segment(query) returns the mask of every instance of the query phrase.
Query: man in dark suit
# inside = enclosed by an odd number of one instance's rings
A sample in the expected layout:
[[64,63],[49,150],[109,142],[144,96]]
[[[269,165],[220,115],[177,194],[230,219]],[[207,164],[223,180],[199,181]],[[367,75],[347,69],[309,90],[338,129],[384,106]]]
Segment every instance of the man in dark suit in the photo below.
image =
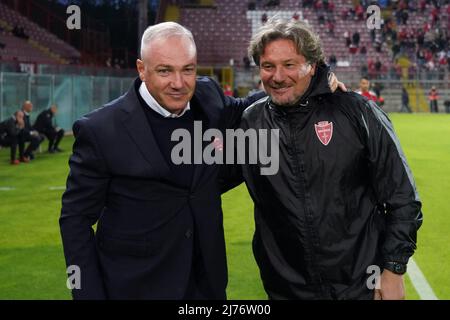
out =
[[[175,165],[171,160],[171,149],[176,143],[170,140],[173,129],[184,128],[194,135],[194,120],[202,121],[203,129],[216,128],[223,130],[236,126],[243,110],[263,95],[256,95],[253,99],[239,100],[225,96],[217,83],[208,78],[196,78],[196,49],[191,33],[176,23],[163,23],[147,29],[143,36],[141,58],[137,63],[139,77],[125,95],[75,122],[73,129],[76,140],[74,144],[66,190],[63,196],[60,225],[67,266],[77,265],[81,273],[81,287],[72,291],[74,299],[226,299],[227,270],[220,195],[224,188],[218,181],[219,165],[187,164]],[[91,227],[98,222],[96,234]]]
[[40,134],[46,136],[49,141],[48,150],[49,153],[61,152],[62,151],[59,147],[59,144],[62,139],[64,135],[64,129],[53,126],[53,119],[57,112],[57,106],[53,104],[50,108],[43,111],[39,114],[34,124],[33,129],[37,131]]

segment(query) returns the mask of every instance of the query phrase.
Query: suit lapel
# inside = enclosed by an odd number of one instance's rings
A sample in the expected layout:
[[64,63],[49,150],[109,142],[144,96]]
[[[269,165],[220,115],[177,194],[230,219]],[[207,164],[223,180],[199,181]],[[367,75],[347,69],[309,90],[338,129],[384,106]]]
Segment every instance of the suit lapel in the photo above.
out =
[[164,176],[170,174],[170,170],[156,142],[155,138],[140,104],[135,87],[134,83],[128,92],[123,106],[122,107],[126,114],[122,120],[122,122],[127,132],[147,162],[159,175]]
[[211,127],[212,123],[215,123],[212,114],[205,109],[208,107],[201,103],[204,101],[208,101],[208,103],[216,103],[210,98],[205,96],[198,86],[195,94],[191,100],[191,108],[193,111],[195,121],[201,121],[202,125],[202,164],[198,165],[194,165],[194,170],[191,188],[192,191],[196,189],[200,182],[202,177],[207,170],[211,165],[206,165],[203,161],[203,151],[206,145],[207,145],[211,142],[203,142],[203,133]]

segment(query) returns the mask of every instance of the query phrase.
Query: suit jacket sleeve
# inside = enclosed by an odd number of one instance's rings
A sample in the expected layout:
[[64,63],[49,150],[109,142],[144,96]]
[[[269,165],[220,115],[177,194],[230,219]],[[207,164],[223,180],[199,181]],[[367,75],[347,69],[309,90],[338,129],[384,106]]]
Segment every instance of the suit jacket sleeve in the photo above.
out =
[[[230,129],[234,129],[238,128],[240,123],[242,114],[246,108],[258,100],[266,96],[265,92],[261,91],[244,98],[236,98],[224,95],[222,90],[218,84],[214,81],[213,81],[224,103],[224,110],[225,128]],[[222,194],[237,186],[243,182],[243,178],[240,165],[236,164],[225,164],[220,167],[219,182]]]
[[416,188],[413,176],[392,125],[386,114],[374,102],[370,101],[362,109],[365,113],[362,118],[363,122],[362,126],[366,127],[367,133],[367,142],[369,166],[373,186],[378,197],[378,201],[383,207],[386,224],[384,242],[381,250],[383,262],[388,262],[392,261],[406,264],[416,249],[417,231],[422,223],[421,203]]
[[236,98],[229,96],[224,95],[223,91],[217,83],[218,82],[212,81],[216,87],[223,101],[224,105],[224,111],[225,115],[226,127],[232,129],[239,127],[240,122],[243,111],[256,101],[266,96],[266,93],[262,91],[256,93],[244,98]]
[[69,161],[70,171],[67,181],[67,187],[62,199],[62,210],[59,222],[67,266],[76,265],[81,269],[81,288],[72,290],[73,299],[107,299],[99,267],[94,234],[92,226],[97,222],[106,202],[106,196],[110,177],[94,135],[89,127],[89,119],[84,118],[74,123],[73,130],[76,139],[73,148],[73,153]]

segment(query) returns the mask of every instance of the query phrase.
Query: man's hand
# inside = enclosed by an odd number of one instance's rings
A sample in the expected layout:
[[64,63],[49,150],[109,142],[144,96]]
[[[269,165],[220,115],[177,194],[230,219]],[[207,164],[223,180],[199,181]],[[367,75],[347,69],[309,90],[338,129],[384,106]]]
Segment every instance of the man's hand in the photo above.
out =
[[347,90],[347,89],[343,83],[339,81],[338,80],[336,76],[333,72],[330,72],[328,79],[328,83],[330,88],[333,94],[337,89],[339,87],[342,91],[346,92]]
[[379,279],[380,283],[380,289],[375,289],[375,295],[374,300],[405,300],[405,293],[403,275],[399,275],[392,272],[388,270],[384,270],[381,275]]

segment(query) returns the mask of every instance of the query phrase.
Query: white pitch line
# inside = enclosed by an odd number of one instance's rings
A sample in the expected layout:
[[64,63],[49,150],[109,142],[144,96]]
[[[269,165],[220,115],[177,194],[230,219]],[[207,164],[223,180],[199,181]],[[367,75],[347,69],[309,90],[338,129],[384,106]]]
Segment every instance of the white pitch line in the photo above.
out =
[[64,186],[57,186],[53,187],[49,187],[49,190],[64,190],[67,188]]
[[421,300],[439,300],[420,269],[416,262],[411,258],[409,261],[407,269],[408,271],[407,273],[416,291],[419,295]]
[[0,191],[11,191],[16,189],[13,187],[0,187]]

